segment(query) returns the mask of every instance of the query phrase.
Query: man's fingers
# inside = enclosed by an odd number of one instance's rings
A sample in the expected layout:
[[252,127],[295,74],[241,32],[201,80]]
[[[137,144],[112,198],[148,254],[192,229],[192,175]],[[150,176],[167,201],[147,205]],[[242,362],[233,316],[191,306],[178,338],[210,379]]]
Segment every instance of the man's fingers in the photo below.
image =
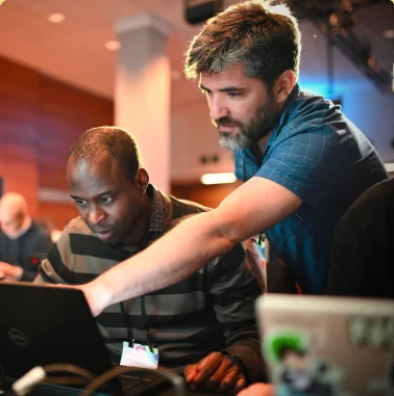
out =
[[191,365],[189,365],[185,367],[184,374],[185,379],[187,383],[191,383],[194,379],[196,374],[197,374],[197,365],[195,364]]
[[235,386],[241,374],[238,370],[232,370],[222,376],[220,384],[218,388],[218,391],[222,393],[230,391],[235,389]]
[[200,362],[197,365],[197,373],[192,383],[198,388],[204,385],[204,384],[216,371],[220,366],[222,362],[221,357],[223,355],[217,352],[213,352]]
[[235,393],[237,393],[239,392],[246,387],[246,381],[244,377],[242,375],[242,377],[238,379],[237,383],[235,385]]
[[227,358],[223,356],[221,360],[221,363],[215,372],[211,376],[207,381],[204,388],[208,390],[218,389],[224,377],[228,374],[231,369],[233,365],[233,363]]

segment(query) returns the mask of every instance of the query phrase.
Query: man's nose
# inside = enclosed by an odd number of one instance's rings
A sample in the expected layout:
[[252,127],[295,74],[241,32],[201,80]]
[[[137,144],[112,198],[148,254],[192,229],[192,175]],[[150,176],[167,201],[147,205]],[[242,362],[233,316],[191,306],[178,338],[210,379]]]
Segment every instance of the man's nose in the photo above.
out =
[[101,210],[98,206],[91,206],[89,213],[88,221],[90,225],[96,225],[103,221],[106,217],[106,216],[105,212]]
[[218,120],[223,117],[228,117],[230,114],[228,107],[224,103],[223,99],[218,96],[212,96],[208,101],[210,113],[210,117],[214,120]]

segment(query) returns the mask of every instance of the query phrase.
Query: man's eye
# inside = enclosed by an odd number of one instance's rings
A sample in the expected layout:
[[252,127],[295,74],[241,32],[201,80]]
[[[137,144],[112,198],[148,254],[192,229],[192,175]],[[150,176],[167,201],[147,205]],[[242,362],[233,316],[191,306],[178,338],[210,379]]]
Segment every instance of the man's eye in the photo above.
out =
[[75,200],[76,205],[80,207],[84,207],[87,206],[87,201],[81,200]]
[[240,92],[228,92],[228,95],[231,97],[238,97],[242,96],[242,93]]
[[112,203],[113,199],[113,198],[109,196],[107,197],[101,197],[100,199],[100,203],[104,204],[108,204]]

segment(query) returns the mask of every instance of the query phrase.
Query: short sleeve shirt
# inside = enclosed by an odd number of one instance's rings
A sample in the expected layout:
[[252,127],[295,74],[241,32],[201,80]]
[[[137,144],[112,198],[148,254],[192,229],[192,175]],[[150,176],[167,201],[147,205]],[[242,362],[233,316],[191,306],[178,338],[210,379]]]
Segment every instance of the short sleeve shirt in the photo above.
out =
[[291,269],[297,282],[305,293],[323,293],[327,275],[331,243],[334,230],[339,221],[351,204],[367,189],[377,183],[388,178],[384,165],[368,139],[341,111],[340,107],[323,98],[302,92],[296,84],[281,113],[280,119],[273,131],[264,153],[263,164],[259,167],[249,149],[235,151],[236,171],[237,177],[246,181],[252,177],[262,177],[281,185],[302,199],[301,207],[282,221],[265,232],[275,252]]

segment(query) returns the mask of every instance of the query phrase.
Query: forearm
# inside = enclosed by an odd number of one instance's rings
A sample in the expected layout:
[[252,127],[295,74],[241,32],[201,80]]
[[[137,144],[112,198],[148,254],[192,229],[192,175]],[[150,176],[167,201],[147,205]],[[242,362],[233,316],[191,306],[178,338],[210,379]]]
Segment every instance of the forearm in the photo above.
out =
[[220,214],[210,211],[186,220],[147,249],[109,270],[87,286],[95,289],[95,295],[102,296],[104,305],[106,306],[160,289],[181,281],[205,265],[212,259],[232,248],[236,242],[226,238],[223,226],[220,221]]
[[265,381],[267,373],[266,370],[266,366],[261,351],[261,345],[258,333],[258,328],[254,320],[255,319],[245,319],[244,323],[241,327],[239,323],[234,323],[231,327],[231,322],[226,323],[232,330],[226,332],[227,345],[224,351],[234,357],[238,358],[242,361],[243,365],[247,371],[247,375],[251,382],[261,381]]
[[301,205],[301,201],[296,195],[277,184],[265,179],[253,178],[227,197],[218,208],[206,213],[201,214],[185,221],[144,251],[110,270],[91,283],[86,285],[82,288],[94,314],[98,314],[101,309],[118,302],[161,289],[184,279],[202,267],[214,258],[224,253],[230,249],[237,243],[275,224]]

